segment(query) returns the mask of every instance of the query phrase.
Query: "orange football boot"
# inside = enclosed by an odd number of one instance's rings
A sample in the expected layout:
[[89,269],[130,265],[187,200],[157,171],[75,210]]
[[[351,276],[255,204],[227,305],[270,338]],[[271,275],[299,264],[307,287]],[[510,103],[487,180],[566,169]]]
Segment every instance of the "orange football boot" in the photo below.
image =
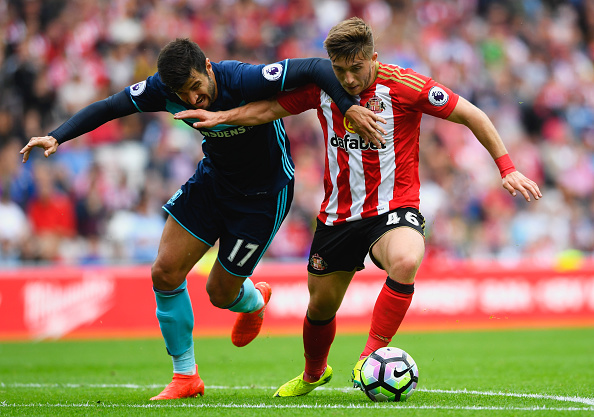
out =
[[204,394],[205,386],[203,381],[198,374],[197,365],[196,366],[196,373],[193,375],[183,375],[174,373],[172,382],[168,384],[162,392],[156,396],[149,399],[151,400],[166,400],[196,397],[199,393],[202,397]]
[[261,292],[264,299],[264,306],[255,312],[247,313],[239,313],[233,328],[231,338],[234,345],[238,347],[242,347],[248,344],[257,337],[261,329],[266,307],[271,297],[271,288],[269,284],[265,282],[260,282],[255,284],[255,288]]

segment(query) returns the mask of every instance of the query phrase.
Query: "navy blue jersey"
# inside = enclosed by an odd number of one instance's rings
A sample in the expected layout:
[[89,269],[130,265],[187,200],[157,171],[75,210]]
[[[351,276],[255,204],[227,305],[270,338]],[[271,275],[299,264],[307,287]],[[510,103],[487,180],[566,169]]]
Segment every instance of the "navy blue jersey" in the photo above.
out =
[[[200,129],[204,137],[203,146],[205,157],[202,161],[206,174],[215,177],[221,196],[263,196],[276,195],[294,176],[294,165],[290,155],[289,145],[282,120],[254,127],[222,125],[209,129]],[[224,61],[212,64],[218,92],[216,100],[208,108],[213,111],[235,108],[250,102],[272,97],[278,92],[310,83],[314,83],[329,94],[343,114],[353,105],[357,105],[357,101],[344,90],[334,75],[329,59],[313,58],[299,58],[266,65],[254,65],[233,61]],[[163,83],[158,73],[107,98],[88,105],[50,133],[60,144],[86,133],[111,120],[138,112],[149,112],[166,111],[173,114],[191,108]],[[195,120],[184,120],[190,127]]]
[[[218,179],[222,192],[253,196],[275,194],[285,186],[294,175],[294,164],[291,157],[289,144],[282,120],[256,126],[242,126],[220,125],[210,129],[199,129],[204,137],[202,145],[205,157],[202,162],[207,170]],[[285,66],[291,61],[287,61],[266,65],[254,65],[233,61],[221,61],[212,65],[217,84],[218,96],[207,110],[214,111],[232,109],[250,102],[273,96],[279,91],[285,90]],[[184,102],[164,84],[157,73],[146,80],[126,88],[127,93],[138,110],[144,112],[167,111],[173,114],[192,107]],[[197,119],[189,119],[183,121],[191,126]]]

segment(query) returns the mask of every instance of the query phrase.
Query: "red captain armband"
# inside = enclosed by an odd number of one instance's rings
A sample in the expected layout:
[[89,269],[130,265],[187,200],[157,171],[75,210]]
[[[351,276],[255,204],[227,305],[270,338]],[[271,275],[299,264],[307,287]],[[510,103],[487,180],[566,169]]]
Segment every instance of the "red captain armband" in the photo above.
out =
[[516,169],[508,154],[505,154],[494,160],[496,164],[499,169],[502,179],[503,178],[510,173],[516,171]]

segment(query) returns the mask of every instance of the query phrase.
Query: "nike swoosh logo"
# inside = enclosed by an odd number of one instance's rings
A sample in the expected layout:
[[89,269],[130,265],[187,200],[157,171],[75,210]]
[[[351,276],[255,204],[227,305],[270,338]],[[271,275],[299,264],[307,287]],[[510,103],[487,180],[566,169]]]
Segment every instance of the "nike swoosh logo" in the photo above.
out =
[[404,370],[399,372],[395,370],[394,372],[394,376],[397,378],[399,378],[406,374],[408,372],[412,369],[412,366],[410,366]]

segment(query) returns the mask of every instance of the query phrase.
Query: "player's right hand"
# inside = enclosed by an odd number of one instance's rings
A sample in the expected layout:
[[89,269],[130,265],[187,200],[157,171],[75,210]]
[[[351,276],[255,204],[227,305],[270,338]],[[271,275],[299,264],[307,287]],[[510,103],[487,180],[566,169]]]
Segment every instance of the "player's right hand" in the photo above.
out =
[[23,156],[22,162],[24,163],[28,160],[31,150],[35,147],[39,147],[44,149],[44,155],[46,158],[57,151],[58,145],[58,141],[54,137],[50,136],[45,136],[43,137],[32,137],[27,144],[20,152]]
[[211,112],[206,110],[200,109],[193,109],[191,110],[185,110],[174,114],[174,119],[178,120],[185,119],[199,119],[199,121],[192,124],[193,128],[211,128],[216,126],[221,123],[221,119],[219,116],[218,112]]

